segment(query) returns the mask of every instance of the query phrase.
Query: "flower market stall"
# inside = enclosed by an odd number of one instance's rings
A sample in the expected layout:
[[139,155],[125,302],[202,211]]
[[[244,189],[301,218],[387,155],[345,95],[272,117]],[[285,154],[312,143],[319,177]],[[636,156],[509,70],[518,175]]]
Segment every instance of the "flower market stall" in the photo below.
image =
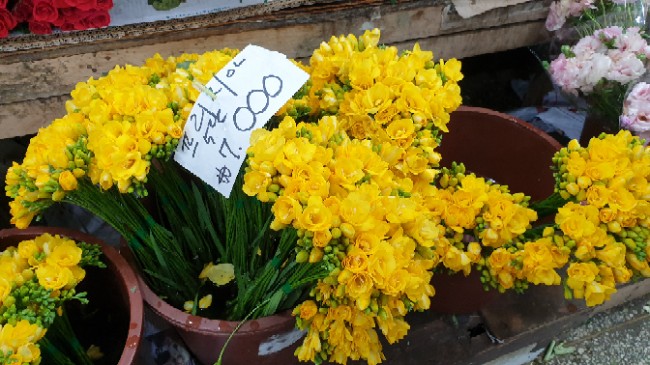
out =
[[381,0],[343,1],[273,0],[262,4],[185,18],[104,28],[79,32],[67,32],[41,36],[23,36],[0,39],[0,139],[34,133],[48,120],[53,120],[64,112],[62,106],[69,92],[79,80],[96,77],[118,64],[141,63],[153,54],[171,55],[186,52],[203,52],[207,49],[218,49],[225,46],[241,48],[252,42],[295,58],[306,58],[320,42],[324,34],[345,34],[373,27],[382,27],[386,42],[407,47],[418,41],[425,48],[436,49],[440,57],[462,57],[505,50],[543,42],[548,37],[542,28],[548,7],[543,0],[532,0],[505,7],[506,1],[492,1],[494,9],[480,8],[481,13],[470,12],[471,17],[465,18],[457,13],[451,0],[402,0],[393,2]]
[[[477,322],[477,313],[490,313],[490,303],[501,298],[540,296],[547,312],[558,314],[556,303],[588,316],[589,309],[620,300],[650,278],[650,150],[643,139],[627,130],[613,130],[580,143],[575,139],[563,146],[535,127],[501,113],[461,105],[462,60],[435,50],[436,41],[396,41],[370,22],[357,32],[326,34],[300,58],[304,45],[289,56],[267,46],[235,44],[163,56],[157,51],[138,61],[116,62],[130,54],[105,59],[113,65],[84,80],[77,80],[66,95],[62,114],[44,122],[21,157],[10,166],[4,180],[13,225],[22,230],[36,224],[48,210],[61,204],[78,207],[112,227],[121,237],[121,252],[134,268],[150,315],[168,325],[199,364],[345,363],[352,361],[373,364],[495,359],[498,353],[484,354],[485,343],[467,347],[453,335],[463,328],[469,332],[469,341],[481,334],[505,350],[522,343],[501,339],[495,318],[516,319],[515,311]],[[41,286],[53,297],[79,280],[72,269],[64,269],[72,248],[57,262],[55,244],[44,243],[42,251],[11,249],[2,256],[15,261],[10,289],[35,276],[22,270],[20,264],[34,262],[48,269],[60,287]],[[38,335],[25,347],[8,335],[0,336],[0,357],[28,362],[45,346]],[[634,125],[636,103],[629,101],[621,127]],[[417,2],[401,4],[415,18],[424,16]],[[605,32],[597,38],[610,48],[620,45]],[[11,294],[2,295],[7,314],[13,311]],[[534,2],[515,1],[508,5],[535,8]],[[468,2],[451,1],[462,15]],[[10,318],[1,331],[12,331],[17,322]],[[455,320],[454,329],[444,325],[445,318]],[[482,303],[477,298],[484,292],[492,293]],[[448,11],[443,23],[453,29]],[[324,3],[345,9],[345,2]],[[628,6],[616,0],[611,9]],[[436,299],[449,309],[436,307]]]

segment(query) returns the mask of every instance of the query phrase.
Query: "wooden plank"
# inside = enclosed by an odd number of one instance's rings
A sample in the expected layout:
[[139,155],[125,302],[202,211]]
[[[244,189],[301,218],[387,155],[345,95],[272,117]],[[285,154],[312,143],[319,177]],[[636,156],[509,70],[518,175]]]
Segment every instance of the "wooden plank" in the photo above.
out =
[[57,96],[45,99],[39,99],[0,105],[0,139],[8,138],[36,133],[38,129],[48,124],[55,119],[65,115],[65,108],[64,104],[68,97],[66,96]]
[[[143,44],[152,44],[174,40],[186,39],[209,35],[242,32],[255,29],[281,27],[293,24],[314,22],[329,16],[331,20],[375,6],[386,5],[384,0],[358,0],[354,1],[332,0],[274,0],[268,3],[199,16],[172,20],[70,32],[65,32],[48,35],[36,35],[30,34],[0,39],[0,63],[10,63],[17,60],[31,60],[120,48],[133,41]],[[392,9],[397,10],[413,7],[430,6],[443,3],[448,0],[400,0],[399,5],[389,5]]]
[[433,37],[409,41],[396,44],[399,48],[403,49],[410,48],[415,42],[419,43],[422,49],[433,50],[436,57],[446,59],[454,57],[459,58],[469,57],[478,55],[498,52],[543,43],[548,41],[548,36],[545,30],[543,21],[536,21],[495,28],[483,30],[471,31],[453,34],[442,37]]
[[[511,49],[542,42],[546,39],[539,30],[543,27],[542,21],[519,24],[504,28],[499,28],[461,33],[442,38],[432,37],[394,43],[401,49],[411,48],[416,41],[420,43],[422,48],[434,50],[434,56],[447,59],[453,57],[462,58],[480,54]],[[63,105],[72,86],[68,89],[61,87],[65,94],[51,97],[41,98],[30,101],[21,101],[5,104],[0,104],[0,139],[34,133],[41,127],[47,124],[52,120],[62,116],[65,111]],[[136,54],[121,55],[123,61],[128,62],[129,57],[136,57]],[[104,55],[110,57],[116,63],[112,56]],[[90,61],[87,65],[94,65]],[[194,46],[200,47],[200,43]],[[79,72],[84,70],[80,67]]]
[[278,51],[295,58],[308,57],[326,36],[351,33],[359,33],[368,28],[379,27],[385,30],[382,39],[387,44],[435,35],[440,27],[443,7],[439,6],[384,13],[383,10],[390,11],[390,7],[368,7],[351,17],[329,17],[329,19],[303,24],[252,30],[243,32],[197,36],[190,39],[177,40],[146,45],[139,44],[125,48],[36,60],[28,62],[17,62],[0,66],[0,103],[8,103],[69,93],[76,83],[110,70],[116,65],[143,63],[145,59],[159,52],[163,57],[188,52],[202,53],[208,50],[226,47],[235,48],[242,48],[252,43]]

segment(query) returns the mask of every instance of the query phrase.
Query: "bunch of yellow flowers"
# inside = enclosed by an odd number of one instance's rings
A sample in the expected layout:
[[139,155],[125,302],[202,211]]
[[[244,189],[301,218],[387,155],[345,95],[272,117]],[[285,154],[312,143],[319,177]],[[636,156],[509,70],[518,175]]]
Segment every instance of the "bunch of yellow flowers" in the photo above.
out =
[[143,66],[117,66],[104,76],[77,84],[66,104],[67,114],[41,130],[30,142],[22,164],[13,163],[6,177],[6,194],[14,199],[11,203],[12,224],[20,228],[26,228],[35,217],[54,202],[62,201],[70,191],[78,190],[79,180],[84,179],[106,191],[115,186],[123,193],[147,194],[145,186],[152,159],[157,158],[164,160],[171,156],[182,134],[185,122],[200,92],[191,85],[193,81],[205,83],[236,55],[237,51],[226,49],[202,54],[185,54],[165,59],[157,55],[147,60]]
[[[414,186],[408,179],[397,179],[369,140],[351,139],[337,128],[337,117],[325,116],[316,124],[302,122],[297,125],[291,117],[286,117],[273,131],[257,130],[253,138],[257,141],[249,148],[249,170],[245,177],[244,192],[273,200],[274,219],[270,227],[281,230],[289,224],[298,229],[297,262],[326,263],[329,275],[318,283],[310,295],[317,301],[307,301],[296,310],[301,313],[298,325],[309,328],[307,338],[297,354],[299,359],[319,362],[328,359],[342,363],[347,359],[364,359],[374,364],[381,360],[381,346],[374,328],[377,324],[391,344],[402,338],[409,327],[403,317],[410,309],[427,310],[434,289],[429,283],[434,262],[431,248],[437,228],[429,218],[424,199],[435,189],[427,183]],[[311,316],[313,307],[329,316]],[[322,348],[321,341],[326,341],[328,345]],[[356,340],[348,341],[350,333]]]
[[593,138],[585,148],[573,141],[557,153],[553,161],[556,167],[556,191],[569,202],[559,209],[555,220],[561,240],[571,249],[571,263],[568,268],[567,288],[577,298],[585,298],[589,305],[600,304],[616,291],[615,284],[628,282],[634,276],[650,277],[650,246],[647,242],[649,237],[650,204],[648,200],[650,196],[650,152],[641,139],[624,130],[614,135],[602,135],[598,138]]
[[[583,148],[575,139],[555,154],[553,160],[556,183],[554,214],[554,223],[545,226],[540,234],[530,230],[494,251],[485,261],[486,283],[501,290],[513,288],[517,290],[525,289],[528,284],[564,285],[566,298],[585,299],[587,306],[600,305],[615,293],[617,284],[629,282],[633,277],[649,277],[648,220],[648,202],[650,187],[648,180],[650,152],[641,139],[633,136],[626,130],[614,135],[605,134],[593,139]],[[557,271],[566,267],[566,275],[563,280]]]
[[257,130],[252,134],[243,189],[246,194],[273,203],[273,230],[291,225],[299,231],[297,262],[325,263],[329,274],[317,283],[310,294],[312,298],[295,308],[299,326],[309,332],[296,354],[301,361],[345,363],[349,359],[363,359],[372,365],[384,360],[376,327],[391,344],[406,336],[409,326],[404,317],[409,311],[428,309],[434,290],[430,282],[437,256],[432,246],[446,233],[440,218],[429,206],[438,191],[432,184],[441,155],[434,150],[440,143],[440,132],[446,132],[450,112],[460,105],[460,63],[456,60],[432,62],[433,53],[423,51],[417,46],[399,55],[398,48],[379,46],[379,30],[374,29],[357,38],[353,35],[333,37],[315,50],[306,69],[311,75],[310,82],[278,114],[279,125],[271,130]]
[[[288,248],[280,261],[282,266],[305,265],[320,272],[311,278],[309,296],[293,310],[300,328],[308,332],[296,355],[302,361],[346,363],[348,359],[379,363],[384,359],[378,331],[392,344],[404,337],[410,327],[404,318],[409,311],[427,309],[436,290],[429,281],[444,270],[466,274],[478,269],[485,288],[521,291],[530,285],[564,285],[567,297],[584,298],[589,306],[602,303],[616,291],[616,285],[638,276],[650,276],[648,236],[650,152],[642,141],[626,132],[594,138],[586,148],[573,141],[554,156],[556,191],[545,208],[522,193],[512,193],[506,186],[466,171],[461,163],[442,169],[438,149],[452,112],[462,103],[458,83],[463,77],[459,60],[433,61],[433,54],[416,46],[400,53],[397,48],[380,45],[380,32],[376,28],[361,35],[334,36],[313,52],[308,66],[296,62],[311,78],[275,115],[266,128],[252,131],[241,189],[255,203],[268,202],[273,216],[269,228],[287,234]],[[156,54],[141,66],[117,66],[102,77],[78,83],[66,105],[67,114],[39,131],[30,143],[23,162],[10,167],[6,179],[13,224],[23,229],[52,203],[61,201],[86,207],[120,231],[144,267],[159,277],[174,278],[174,285],[152,279],[150,285],[189,312],[210,307],[212,295],[196,296],[216,262],[229,265],[228,283],[245,266],[222,262],[222,251],[201,271],[184,253],[220,251],[212,235],[205,246],[185,246],[187,240],[206,234],[205,226],[190,227],[194,233],[175,231],[154,219],[137,199],[147,195],[146,182],[169,179],[168,192],[158,183],[157,199],[192,225],[196,212],[183,211],[199,197],[200,208],[210,196],[177,190],[188,181],[167,162],[175,150],[191,110],[205,84],[237,54],[237,50],[224,49],[201,54],[186,54],[165,59]],[[20,293],[36,289],[57,295],[71,291],[83,275],[75,265],[51,266],[54,243],[42,244],[35,241],[3,252],[0,281],[3,304],[18,300]],[[6,357],[37,353],[38,347],[0,347]],[[0,346],[5,338],[25,319],[17,318],[2,326]],[[227,213],[203,209],[204,222]],[[537,219],[551,211],[556,221],[541,225]],[[235,214],[227,218],[231,225],[249,224]],[[38,339],[44,325],[23,330]],[[247,249],[241,249],[243,260],[249,260]],[[66,257],[77,257],[71,248]],[[559,273],[567,267],[566,279]]]
[[45,335],[48,328],[53,324],[62,305],[69,300],[78,300],[86,303],[85,293],[77,293],[74,288],[85,276],[85,270],[81,267],[86,265],[103,266],[99,259],[100,250],[98,246],[79,243],[67,238],[46,233],[33,239],[20,242],[17,247],[11,246],[0,253],[0,359],[3,364],[39,364],[41,360],[41,350],[38,343]]
[[379,45],[380,30],[374,29],[366,32],[357,39],[354,35],[333,37],[313,52],[306,70],[310,73],[310,80],[303,91],[278,112],[278,117],[290,116],[299,121],[317,122],[322,116],[336,116],[338,121],[337,128],[345,131],[351,138],[373,140],[381,157],[400,178],[407,176],[431,180],[435,173],[432,169],[440,160],[440,154],[435,151],[440,141],[440,132],[448,132],[449,113],[456,109],[462,102],[458,81],[462,80],[461,65],[457,59],[435,62],[431,51],[422,51],[417,44],[410,50],[400,53],[397,48]]
[[[183,248],[158,223],[144,217],[148,214],[137,200],[148,195],[146,184],[151,177],[152,166],[160,166],[169,160],[175,150],[187,119],[200,92],[193,83],[205,83],[237,54],[236,50],[224,49],[200,54],[185,54],[164,59],[157,54],[146,60],[142,66],[117,66],[103,76],[78,83],[66,103],[67,114],[41,129],[30,142],[21,164],[13,163],[6,176],[6,195],[14,199],[10,202],[11,221],[17,228],[25,228],[47,208],[58,202],[80,206],[98,216],[118,230],[129,243],[139,249],[135,256],[142,267],[156,269],[164,276],[177,275],[180,282],[187,283],[196,275],[185,265],[177,265],[178,261],[169,264],[155,254],[155,250],[167,251],[170,261],[182,257]],[[185,290],[185,297],[194,297],[193,288],[200,286],[197,279],[195,285],[184,285],[170,289],[176,292]],[[166,285],[159,281],[151,286],[157,289]]]
[[436,244],[436,252],[444,266],[454,272],[462,272],[468,276],[473,265],[484,266],[483,257],[488,256],[492,249],[497,249],[509,243],[531,228],[531,223],[537,219],[537,213],[526,206],[530,198],[521,193],[511,194],[506,187],[470,173],[466,174],[464,166],[453,162],[451,168],[443,168],[436,180],[436,185],[440,188],[429,206],[445,227],[445,235]]

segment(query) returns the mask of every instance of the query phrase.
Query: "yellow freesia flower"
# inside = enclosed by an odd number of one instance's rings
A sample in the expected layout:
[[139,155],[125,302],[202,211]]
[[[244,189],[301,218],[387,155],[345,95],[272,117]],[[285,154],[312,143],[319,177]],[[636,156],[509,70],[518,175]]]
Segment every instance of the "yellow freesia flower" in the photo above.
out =
[[59,290],[76,281],[72,272],[69,268],[47,263],[43,263],[37,267],[36,272],[40,285],[49,290]]
[[57,244],[47,256],[46,259],[46,263],[57,266],[66,267],[71,267],[77,265],[80,261],[83,253],[82,249],[78,247],[76,243],[72,240],[68,239],[61,239],[61,243]]
[[216,265],[212,263],[208,263],[203,269],[199,275],[199,279],[206,279],[206,278],[218,286],[226,285],[234,279],[235,279],[234,265],[230,263],[221,263]]
[[333,217],[331,211],[324,205],[321,197],[317,196],[310,196],[306,207],[304,207],[301,213],[297,218],[299,226],[312,232],[326,230],[331,227]]

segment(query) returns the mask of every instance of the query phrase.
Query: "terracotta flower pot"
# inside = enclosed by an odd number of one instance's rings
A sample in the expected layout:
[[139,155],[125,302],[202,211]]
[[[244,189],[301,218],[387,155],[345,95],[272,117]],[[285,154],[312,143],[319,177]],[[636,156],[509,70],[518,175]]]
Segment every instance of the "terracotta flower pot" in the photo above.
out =
[[[0,249],[15,245],[24,240],[32,239],[44,233],[54,234],[67,237],[78,241],[100,245],[107,268],[103,269],[91,267],[86,269],[86,277],[77,287],[78,291],[86,291],[93,310],[97,309],[99,314],[106,312],[106,316],[100,315],[94,317],[98,320],[91,320],[91,324],[70,318],[74,328],[78,329],[78,337],[82,343],[90,339],[91,343],[99,346],[104,354],[104,358],[102,363],[124,365],[135,364],[143,328],[143,300],[139,289],[136,275],[132,268],[116,249],[106,244],[96,237],[80,232],[67,229],[51,227],[32,227],[25,229],[6,229],[0,230]],[[98,327],[98,323],[104,323],[104,319],[109,324],[104,327]]]
[[[233,365],[241,364],[252,365],[298,364],[298,360],[293,354],[305,333],[295,328],[295,319],[288,311],[280,314],[247,321],[235,333],[227,346],[222,360],[222,364]],[[175,328],[189,349],[201,364],[212,365],[217,361],[221,350],[239,322],[220,320],[214,320],[189,314],[173,307],[159,297],[139,278],[144,300],[149,306],[153,312]]]
[[[550,168],[552,156],[562,147],[557,141],[540,130],[527,123],[505,114],[482,108],[463,106],[451,114],[448,133],[443,136],[439,151],[442,155],[442,164],[447,167],[454,161],[464,163],[467,170],[483,177],[490,178],[503,185],[508,185],[511,192],[522,192],[530,196],[533,201],[544,199],[554,192],[554,179]],[[435,274],[431,283],[436,289],[436,295],[432,298],[431,310],[443,313],[465,314],[477,311],[499,294],[495,291],[485,291],[480,282],[478,273],[474,271],[466,278],[462,273],[451,275],[441,273]]]

